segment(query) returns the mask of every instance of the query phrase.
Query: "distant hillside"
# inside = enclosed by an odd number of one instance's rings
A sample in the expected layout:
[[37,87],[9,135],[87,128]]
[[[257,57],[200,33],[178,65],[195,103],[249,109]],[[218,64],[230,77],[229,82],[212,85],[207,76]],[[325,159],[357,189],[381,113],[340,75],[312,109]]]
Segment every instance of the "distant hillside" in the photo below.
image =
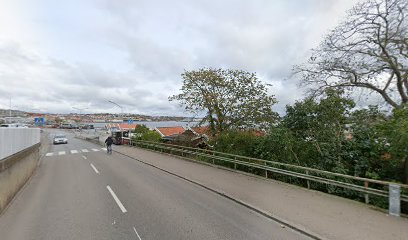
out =
[[[11,116],[14,117],[23,117],[27,115],[27,113],[22,111],[16,110],[11,110]],[[6,117],[10,116],[10,112],[9,109],[0,109],[0,117]]]

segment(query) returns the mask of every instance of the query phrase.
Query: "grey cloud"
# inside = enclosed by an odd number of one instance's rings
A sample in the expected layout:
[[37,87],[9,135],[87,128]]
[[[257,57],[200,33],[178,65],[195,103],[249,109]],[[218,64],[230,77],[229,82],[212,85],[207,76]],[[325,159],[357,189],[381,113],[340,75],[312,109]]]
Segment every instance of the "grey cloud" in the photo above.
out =
[[[275,95],[279,102],[275,109],[282,114],[285,104],[292,103],[303,95],[303,90],[296,87],[297,80],[289,77],[292,65],[304,59],[309,48],[316,46],[324,33],[334,22],[339,11],[351,5],[338,0],[311,0],[307,4],[302,0],[284,1],[180,1],[109,1],[89,0],[95,9],[87,9],[97,12],[101,19],[82,19],[87,22],[85,29],[74,31],[87,33],[78,37],[72,44],[85,41],[95,55],[91,61],[88,55],[84,61],[79,51],[75,60],[61,58],[56,54],[35,54],[23,44],[7,41],[0,37],[0,81],[3,86],[7,81],[8,89],[0,89],[0,102],[5,102],[11,95],[17,106],[31,102],[53,111],[71,112],[72,106],[89,107],[93,112],[120,111],[107,101],[112,100],[124,106],[127,111],[156,114],[185,114],[176,102],[168,102],[167,97],[176,93],[181,86],[182,81],[180,75],[184,70],[191,70],[203,67],[214,67],[237,68],[257,73],[261,80],[272,84],[271,93]],[[107,67],[111,61],[115,67]],[[67,46],[75,50],[75,46]]]

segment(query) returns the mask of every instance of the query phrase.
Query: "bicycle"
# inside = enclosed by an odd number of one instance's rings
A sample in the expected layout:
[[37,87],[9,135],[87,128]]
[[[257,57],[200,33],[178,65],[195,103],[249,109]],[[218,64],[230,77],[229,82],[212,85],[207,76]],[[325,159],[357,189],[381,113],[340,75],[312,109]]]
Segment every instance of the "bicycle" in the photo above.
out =
[[107,145],[107,154],[112,154],[112,145]]

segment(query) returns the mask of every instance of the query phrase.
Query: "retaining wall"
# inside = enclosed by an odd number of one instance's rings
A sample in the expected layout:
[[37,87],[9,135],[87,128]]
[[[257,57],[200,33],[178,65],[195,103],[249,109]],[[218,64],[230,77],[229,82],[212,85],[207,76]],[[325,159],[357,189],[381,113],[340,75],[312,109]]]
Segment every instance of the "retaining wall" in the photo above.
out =
[[40,157],[40,129],[18,128],[0,128],[0,213],[5,209],[7,205],[13,198],[20,189],[27,181],[29,179],[36,168]]

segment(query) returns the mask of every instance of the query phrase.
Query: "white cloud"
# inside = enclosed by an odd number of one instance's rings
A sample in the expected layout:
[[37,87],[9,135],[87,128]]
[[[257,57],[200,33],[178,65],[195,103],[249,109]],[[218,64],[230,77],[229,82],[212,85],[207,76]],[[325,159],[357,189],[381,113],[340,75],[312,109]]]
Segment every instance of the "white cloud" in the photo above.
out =
[[168,103],[167,97],[174,94],[181,86],[180,75],[184,69],[191,70],[203,67],[238,68],[257,73],[262,80],[273,85],[271,91],[278,99],[277,111],[283,112],[284,106],[303,96],[302,89],[297,89],[295,80],[289,78],[292,65],[304,60],[310,48],[317,46],[324,33],[336,24],[344,13],[355,1],[328,0],[258,1],[124,1],[75,0],[66,2],[46,0],[31,1],[27,0],[8,0],[2,7],[0,18],[0,102],[0,108],[8,108],[8,98],[12,98],[13,106],[21,108],[40,108],[50,112],[72,112],[72,106],[88,106],[90,112],[120,111],[106,101],[112,100],[125,106],[127,111],[150,114],[183,114],[183,110],[175,103]]

